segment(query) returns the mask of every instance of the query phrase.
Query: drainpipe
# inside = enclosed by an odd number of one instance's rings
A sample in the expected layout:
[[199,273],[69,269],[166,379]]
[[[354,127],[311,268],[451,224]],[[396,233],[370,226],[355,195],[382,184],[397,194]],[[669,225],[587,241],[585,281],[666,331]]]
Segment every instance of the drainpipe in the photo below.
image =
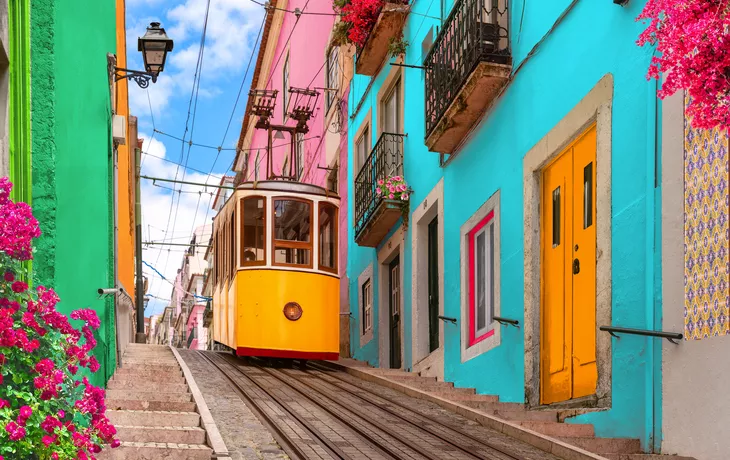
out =
[[[114,285],[117,290],[120,286],[118,275],[118,188],[118,147],[115,143],[113,150],[113,200],[114,204],[113,209],[113,252],[114,256],[113,265],[113,273]],[[113,304],[115,323],[115,341],[117,360],[117,367],[120,367],[122,362],[120,341],[119,324],[119,296],[118,294],[113,297]]]
[[140,179],[141,169],[141,150],[135,147],[135,223],[136,281],[136,310],[137,308],[136,319],[137,323],[135,343],[146,343],[146,338],[144,330],[144,293],[142,269],[142,231]]

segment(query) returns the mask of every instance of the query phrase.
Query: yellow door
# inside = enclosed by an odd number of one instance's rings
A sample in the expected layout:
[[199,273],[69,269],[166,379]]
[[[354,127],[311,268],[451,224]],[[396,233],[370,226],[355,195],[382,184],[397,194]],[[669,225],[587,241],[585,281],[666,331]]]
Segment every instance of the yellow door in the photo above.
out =
[[596,353],[596,228],[595,185],[596,129],[593,125],[544,170],[541,208],[542,238],[541,364],[541,403],[546,404],[573,399],[594,394],[597,380]]

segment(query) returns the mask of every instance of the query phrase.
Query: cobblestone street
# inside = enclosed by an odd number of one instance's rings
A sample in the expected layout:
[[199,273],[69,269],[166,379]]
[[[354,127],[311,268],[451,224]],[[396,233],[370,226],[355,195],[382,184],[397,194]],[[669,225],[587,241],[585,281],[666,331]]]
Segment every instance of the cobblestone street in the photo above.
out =
[[275,442],[272,436],[235,392],[230,383],[208,363],[194,351],[180,350],[180,354],[192,373],[214,419],[227,447],[232,460],[275,459],[288,459],[288,457]]
[[[393,459],[484,459],[557,460],[566,456],[550,454],[551,445],[546,443],[548,451],[520,438],[485,426],[439,406],[315,363],[310,364],[306,369],[279,369],[236,358],[227,354],[180,350],[180,355],[189,368],[227,447],[231,459],[270,459],[289,458],[285,452],[291,452],[292,458]],[[457,389],[450,390],[478,401],[484,397]],[[245,401],[241,391],[256,405],[253,411]],[[254,415],[263,413],[266,419],[263,423]],[[283,443],[281,448],[276,442],[274,436]],[[277,431],[273,436],[267,426]],[[589,455],[574,458],[594,458]],[[231,379],[239,386],[235,389]]]

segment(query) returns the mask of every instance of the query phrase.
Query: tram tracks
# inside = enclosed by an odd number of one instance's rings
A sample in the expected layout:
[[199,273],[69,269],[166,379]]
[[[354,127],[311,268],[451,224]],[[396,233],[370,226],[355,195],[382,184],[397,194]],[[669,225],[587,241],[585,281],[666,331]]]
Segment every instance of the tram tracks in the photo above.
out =
[[[332,372],[327,367],[317,363],[310,363],[306,370],[284,370],[267,368],[251,359],[246,367],[238,360],[208,353],[200,353],[202,357],[224,374],[273,434],[284,450],[294,459],[326,458],[343,459],[375,458],[380,459],[472,459],[495,460],[556,459],[552,455],[542,452],[536,455],[525,455],[521,449],[509,449],[489,441],[489,436],[477,436],[406,405],[392,397],[368,389],[360,382],[354,383]],[[291,437],[291,430],[284,421],[289,417],[306,436]],[[321,445],[320,451],[307,443]],[[276,405],[278,411],[272,411],[271,402]]]

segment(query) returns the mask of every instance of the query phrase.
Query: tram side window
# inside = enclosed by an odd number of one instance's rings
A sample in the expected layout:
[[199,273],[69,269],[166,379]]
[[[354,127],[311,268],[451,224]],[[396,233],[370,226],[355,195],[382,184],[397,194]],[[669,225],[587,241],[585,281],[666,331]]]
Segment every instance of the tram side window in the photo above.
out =
[[274,265],[290,265],[311,267],[312,263],[311,253],[312,249],[311,229],[312,215],[312,203],[308,201],[289,199],[276,199],[274,203]]
[[337,250],[336,245],[337,211],[336,207],[329,203],[323,202],[319,204],[319,267],[321,270],[337,272]]
[[242,237],[241,252],[242,265],[261,265],[265,264],[265,252],[266,210],[266,202],[264,197],[248,197],[241,200],[241,208],[243,211],[241,218]]
[[229,226],[229,261],[230,279],[233,279],[235,277],[237,269],[236,264],[236,254],[235,250],[236,246],[235,237],[235,211],[231,214],[231,218]]

